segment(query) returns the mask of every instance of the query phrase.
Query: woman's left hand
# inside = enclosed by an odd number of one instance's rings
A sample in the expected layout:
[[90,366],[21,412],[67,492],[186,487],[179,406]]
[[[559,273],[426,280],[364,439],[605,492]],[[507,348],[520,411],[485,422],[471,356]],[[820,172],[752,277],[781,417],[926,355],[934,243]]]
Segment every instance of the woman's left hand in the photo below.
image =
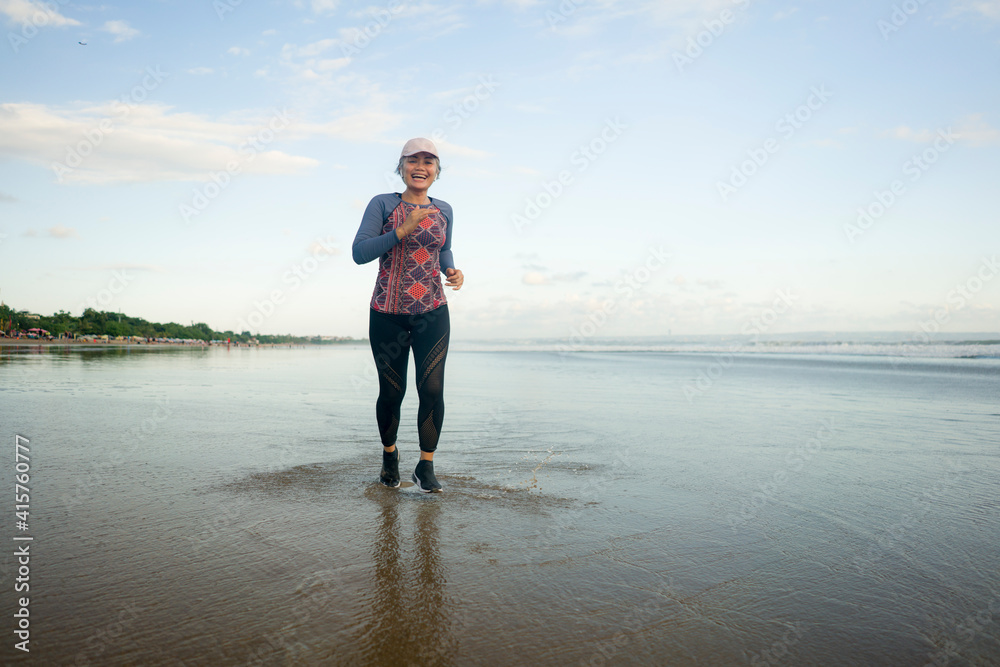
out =
[[464,275],[461,270],[449,268],[445,271],[447,278],[446,285],[452,287],[455,291],[461,288],[464,282]]

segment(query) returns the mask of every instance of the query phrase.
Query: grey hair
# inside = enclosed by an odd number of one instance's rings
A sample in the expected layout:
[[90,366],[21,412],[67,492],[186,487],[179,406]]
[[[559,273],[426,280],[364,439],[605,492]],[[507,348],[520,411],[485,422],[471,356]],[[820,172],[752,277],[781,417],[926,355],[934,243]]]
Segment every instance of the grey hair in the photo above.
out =
[[[402,169],[404,162],[408,156],[401,156],[398,162],[395,172],[402,178]],[[440,179],[441,174],[441,170],[440,159],[436,156],[434,156],[434,161],[436,165],[436,173],[435,182]]]

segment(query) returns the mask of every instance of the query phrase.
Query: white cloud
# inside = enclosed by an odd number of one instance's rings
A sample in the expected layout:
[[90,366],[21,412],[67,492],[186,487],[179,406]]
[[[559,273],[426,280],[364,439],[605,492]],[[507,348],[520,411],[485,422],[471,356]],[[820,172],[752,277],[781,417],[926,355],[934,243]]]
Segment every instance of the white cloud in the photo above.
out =
[[915,130],[907,126],[899,126],[893,129],[883,132],[883,136],[889,136],[901,140],[919,143],[926,143],[933,140],[936,135],[934,132],[928,129]]
[[107,21],[101,29],[114,35],[116,43],[126,41],[132,39],[140,34],[140,31],[129,26],[126,21],[116,20],[114,21]]
[[317,71],[324,72],[338,70],[350,64],[352,58],[346,57],[334,59],[322,59],[315,62],[314,66]]
[[[423,3],[409,3],[398,6],[397,10],[392,13],[392,22],[402,18],[405,22],[405,28],[408,35],[420,35],[421,39],[428,40],[433,40],[444,35],[467,26],[457,3],[449,5],[440,5],[429,2]],[[369,18],[364,24],[370,24],[373,19]],[[363,28],[354,28],[357,32]],[[372,16],[378,12],[368,14]]]
[[248,49],[236,46],[228,48],[227,53],[235,56],[249,56],[250,52]]
[[329,38],[308,44],[300,48],[292,44],[284,44],[282,51],[282,55],[283,59],[290,59],[295,56],[300,57],[314,57],[334,46],[343,43],[342,39]]
[[917,143],[929,143],[935,141],[941,136],[950,134],[960,141],[975,146],[981,146],[1000,142],[1000,131],[987,123],[983,118],[983,113],[969,114],[961,120],[956,127],[949,126],[936,129],[925,129],[916,130],[907,126],[900,126],[882,133],[882,136],[889,136],[901,140]]
[[95,271],[104,272],[120,270],[121,271],[145,271],[157,273],[162,273],[165,271],[163,267],[158,265],[122,263],[116,264],[107,264],[95,266],[91,266],[77,267],[76,270],[85,271]]
[[[351,58],[345,55],[338,58],[316,58],[334,47],[342,46],[347,42],[340,38],[328,38],[299,47],[295,44],[285,44],[282,48],[279,59],[280,63],[292,72],[293,78],[302,80],[311,85],[317,83],[333,84],[334,80],[330,74],[346,67],[352,62]],[[348,31],[341,29],[341,35]]]
[[989,125],[983,118],[983,113],[966,116],[960,123],[958,127],[957,133],[961,141],[966,142],[974,146],[979,146],[1000,143],[1000,130]]
[[[301,45],[289,42],[283,45],[276,66],[257,70],[255,76],[281,80],[292,84],[296,89],[292,99],[297,111],[310,118],[309,122],[298,123],[289,131],[299,138],[323,136],[354,142],[376,142],[402,145],[408,137],[388,139],[385,135],[400,124],[407,112],[392,110],[395,95],[383,93],[378,85],[365,76],[351,70],[352,59],[348,57],[320,57],[341,55],[339,47],[345,43],[341,37],[333,37]],[[462,147],[448,145],[457,153],[476,152]],[[340,30],[338,34],[343,35],[349,30]]]
[[[453,143],[443,139],[441,139],[435,142],[437,146],[445,156],[459,155],[460,156],[478,159],[484,159],[493,156],[493,153]],[[404,140],[396,142],[401,144],[405,142],[405,138]]]
[[47,230],[48,236],[52,238],[63,239],[74,238],[78,238],[78,234],[74,228],[70,228],[59,225],[55,225]]
[[841,141],[831,138],[822,138],[824,139],[819,139],[802,142],[800,145],[810,146],[814,146],[818,148],[840,148],[844,146]]
[[[116,101],[97,105],[61,108],[25,103],[0,104],[0,120],[7,131],[0,135],[0,154],[53,170],[53,178],[57,176],[56,164],[72,167],[69,171],[58,170],[66,182],[101,184],[120,182],[189,181],[207,180],[211,172],[221,169],[234,159],[241,164],[244,173],[280,174],[297,172],[318,165],[316,160],[271,149],[259,150],[250,163],[238,147],[268,124],[269,117],[248,119],[246,114],[239,118],[210,119],[190,113],[173,113],[169,107],[157,104],[146,104],[128,108]],[[280,141],[297,135],[293,120],[286,129],[276,133]],[[71,154],[82,155],[87,152],[77,163],[68,159]],[[99,137],[93,141],[82,137]]]
[[1000,20],[1000,0],[956,0],[953,4],[953,10],[957,12],[968,12],[977,13],[994,20]]
[[542,0],[502,0],[502,4],[504,5],[513,7],[518,10],[525,10],[540,4]]
[[198,75],[203,75],[212,74],[214,71],[214,69],[209,67],[197,67],[186,70],[189,74]]
[[[201,181],[233,160],[241,160],[239,145],[267,124],[268,118],[253,112],[239,112],[225,118],[209,118],[194,114],[176,112],[164,105],[149,103],[129,108],[116,101],[62,108],[28,103],[0,103],[0,123],[7,131],[0,135],[0,157],[9,157],[47,168],[57,164],[72,166],[67,158],[87,135],[101,138],[97,146],[86,145],[88,156],[62,177],[68,182],[104,184],[118,182]],[[389,110],[384,98],[364,77],[352,76],[329,79],[337,91],[349,91],[352,105],[336,115],[325,109],[326,121],[294,120],[277,134],[279,142],[305,141],[319,136],[351,142],[401,145],[408,137],[385,137],[385,133],[398,126],[404,115]],[[316,160],[275,150],[264,150],[242,168],[245,173],[293,173],[319,165]],[[487,158],[491,153],[441,140],[438,147],[448,156]],[[110,123],[110,131],[98,132],[102,122]]]
[[[401,116],[373,107],[366,110],[342,116],[334,120],[323,123],[299,123],[291,130],[297,138],[305,138],[315,136],[324,136],[351,141],[382,141],[382,134],[385,129],[399,124]],[[388,143],[403,145],[404,141],[394,141]]]
[[522,103],[513,105],[512,108],[517,111],[525,113],[538,114],[549,114],[553,112],[543,105],[532,103]]
[[588,274],[584,271],[547,275],[544,268],[536,266],[527,266],[524,268],[539,269],[541,270],[528,270],[522,278],[522,282],[527,285],[537,286],[542,285],[551,285],[557,283],[569,283],[578,282]]
[[339,0],[312,0],[311,5],[313,11],[317,14],[328,14],[334,12],[339,4]]
[[737,16],[743,14],[743,6],[730,0],[649,0],[645,2],[636,2],[632,0],[600,0],[596,2],[584,4],[565,3],[546,13],[542,23],[547,29],[562,35],[577,38],[589,37],[605,28],[613,20],[631,18],[645,24],[652,24],[659,28],[669,28],[674,32],[673,41],[680,43],[680,37],[686,37],[705,29],[704,21],[718,19],[723,10]]
[[48,26],[60,27],[81,25],[79,21],[68,18],[53,9],[54,3],[35,0],[0,0],[0,15],[5,15],[11,23],[20,24],[28,23],[33,25],[37,28]]
[[[370,7],[363,11],[352,13],[359,25],[342,27],[332,36],[300,46],[294,43],[286,43],[282,48],[279,60],[281,64],[291,69],[293,76],[309,83],[333,83],[328,73],[344,68],[350,64],[355,56],[366,51],[369,45],[379,39],[390,45],[394,38],[389,34],[399,23],[405,23],[404,28],[409,36],[419,35],[421,40],[431,40],[458,29],[464,25],[458,11],[453,7],[445,7],[427,3],[393,5]],[[321,55],[332,55],[340,57],[317,59]]]

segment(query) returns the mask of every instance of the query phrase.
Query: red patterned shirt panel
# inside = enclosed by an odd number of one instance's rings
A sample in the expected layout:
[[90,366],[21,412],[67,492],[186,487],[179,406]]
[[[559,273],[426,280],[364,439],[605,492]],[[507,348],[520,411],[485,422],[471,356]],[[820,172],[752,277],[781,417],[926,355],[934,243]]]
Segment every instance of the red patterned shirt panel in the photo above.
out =
[[[446,221],[439,211],[427,216],[414,232],[405,237],[388,252],[379,258],[380,268],[371,302],[371,308],[380,312],[400,314],[414,314],[427,312],[447,304],[440,276],[439,252],[446,240]],[[384,223],[381,233],[390,233],[402,224],[408,215],[416,206],[403,201],[395,208]]]

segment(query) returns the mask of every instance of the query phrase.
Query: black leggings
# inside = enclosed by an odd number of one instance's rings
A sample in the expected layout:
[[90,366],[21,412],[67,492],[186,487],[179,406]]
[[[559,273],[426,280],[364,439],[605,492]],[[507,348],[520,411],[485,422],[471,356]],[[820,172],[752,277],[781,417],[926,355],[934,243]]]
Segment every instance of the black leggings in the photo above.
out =
[[419,314],[391,314],[370,310],[369,338],[378,374],[380,391],[376,404],[376,416],[382,444],[387,447],[396,442],[401,406],[405,392],[409,352],[412,345],[416,367],[416,382],[419,402],[417,419],[420,451],[431,452],[436,451],[444,415],[443,386],[445,364],[450,338],[449,308],[445,305],[428,312]]

